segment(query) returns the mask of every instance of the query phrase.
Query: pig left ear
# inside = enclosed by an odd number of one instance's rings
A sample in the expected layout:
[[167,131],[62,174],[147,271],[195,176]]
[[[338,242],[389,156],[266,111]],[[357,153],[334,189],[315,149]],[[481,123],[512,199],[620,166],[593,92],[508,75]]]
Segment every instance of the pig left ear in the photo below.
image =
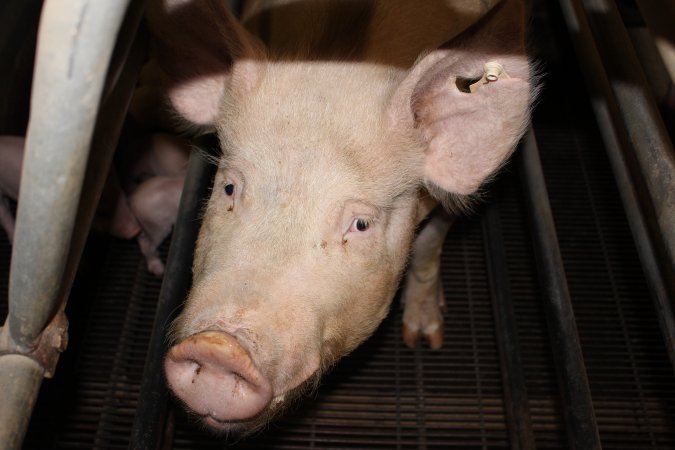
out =
[[265,47],[234,18],[222,0],[147,0],[146,16],[154,38],[154,57],[164,76],[165,88],[173,108],[186,120],[200,126],[211,126],[218,115],[222,97],[228,83],[235,89],[246,92],[256,86],[262,75],[260,62],[266,59]]
[[425,184],[432,188],[437,187],[452,194],[469,195],[477,191],[481,184],[502,165],[512,152],[528,123],[532,88],[530,82],[529,65],[524,55],[480,54],[455,50],[441,49],[433,52],[418,61],[401,85],[394,98],[394,109],[400,114],[408,115],[407,123],[422,141],[424,150],[423,175]]

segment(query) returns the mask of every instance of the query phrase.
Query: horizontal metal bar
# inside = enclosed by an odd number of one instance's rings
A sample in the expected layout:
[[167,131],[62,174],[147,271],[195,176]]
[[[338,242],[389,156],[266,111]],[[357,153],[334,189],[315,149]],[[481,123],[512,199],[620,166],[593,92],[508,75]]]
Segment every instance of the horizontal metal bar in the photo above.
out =
[[563,263],[536,142],[534,132],[529,129],[517,157],[521,173],[536,259],[553,356],[557,370],[569,440],[570,448],[577,449],[600,449],[601,447],[591,395]]

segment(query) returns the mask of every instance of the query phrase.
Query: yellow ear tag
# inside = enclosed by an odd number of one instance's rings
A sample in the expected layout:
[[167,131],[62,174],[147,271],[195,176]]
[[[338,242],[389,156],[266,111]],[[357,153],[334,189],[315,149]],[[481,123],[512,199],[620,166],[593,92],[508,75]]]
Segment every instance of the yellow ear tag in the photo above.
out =
[[505,71],[502,65],[494,61],[490,61],[484,64],[484,73],[482,77],[476,82],[470,85],[469,88],[470,92],[473,93],[481,87],[482,85],[494,82],[501,78],[511,78]]

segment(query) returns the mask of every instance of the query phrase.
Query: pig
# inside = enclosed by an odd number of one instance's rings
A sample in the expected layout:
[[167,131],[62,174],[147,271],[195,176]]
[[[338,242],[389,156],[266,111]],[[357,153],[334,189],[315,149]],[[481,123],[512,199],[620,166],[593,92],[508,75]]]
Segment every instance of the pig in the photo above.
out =
[[[404,291],[404,340],[412,346],[422,334],[435,349],[442,345],[442,290],[439,277],[440,245],[452,221],[451,216],[468,207],[483,185],[506,161],[527,126],[536,82],[524,45],[524,8],[519,0],[469,0],[413,2],[402,0],[324,1],[252,1],[244,10],[240,23],[220,1],[152,0],[146,12],[155,42],[154,57],[164,76],[169,103],[188,128],[217,133],[222,151],[194,253],[193,283],[183,309],[169,329],[170,346],[164,364],[166,382],[175,397],[207,427],[218,433],[250,433],[265,425],[298,396],[317,385],[320,375],[371,335],[388,312],[405,268],[410,265]],[[413,247],[416,229],[426,222]]]
[[[138,139],[127,154],[118,171],[113,167],[106,181],[93,223],[94,228],[123,239],[136,239],[147,264],[148,270],[155,275],[162,276],[165,267],[159,256],[157,248],[171,231],[176,218],[190,149],[186,142],[177,137],[162,133]],[[15,220],[10,208],[9,199],[18,200],[20,179],[25,142],[25,138],[18,136],[0,136],[0,223],[8,236],[9,242],[13,241]]]
[[10,207],[10,199],[16,200],[18,198],[21,170],[23,158],[24,138],[19,136],[0,136],[0,224],[4,229],[10,243],[13,242],[15,223],[14,217]]
[[126,170],[121,170],[121,182],[131,211],[141,226],[136,237],[141,251],[145,258],[150,272],[159,277],[164,274],[164,265],[158,253],[158,247],[169,234],[176,219],[190,152],[189,144],[179,137],[165,133],[154,133],[148,136],[140,137],[123,153],[121,165]]

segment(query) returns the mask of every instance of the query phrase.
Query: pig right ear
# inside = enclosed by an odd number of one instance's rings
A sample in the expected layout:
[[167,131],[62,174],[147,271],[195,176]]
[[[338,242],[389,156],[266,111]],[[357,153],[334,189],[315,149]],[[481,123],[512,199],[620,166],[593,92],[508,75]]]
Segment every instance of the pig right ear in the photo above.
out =
[[264,45],[244,29],[232,15],[223,1],[217,0],[150,0],[148,4],[146,15],[155,41],[155,57],[166,78],[168,96],[173,106],[182,117],[197,125],[208,126],[215,122],[224,92],[228,83],[237,89],[250,90],[258,84],[263,66],[260,62],[265,59]]

